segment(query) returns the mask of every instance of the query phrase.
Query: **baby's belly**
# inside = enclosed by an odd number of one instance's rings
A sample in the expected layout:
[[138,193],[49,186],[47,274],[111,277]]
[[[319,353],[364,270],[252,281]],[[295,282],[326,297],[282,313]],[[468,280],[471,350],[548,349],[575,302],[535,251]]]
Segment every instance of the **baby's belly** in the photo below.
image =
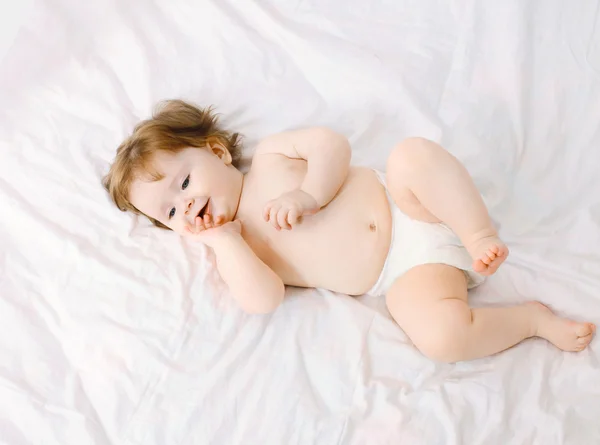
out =
[[351,170],[348,179],[338,194],[331,203],[314,216],[306,217],[302,223],[290,231],[270,232],[268,238],[268,246],[264,246],[262,258],[282,279],[286,285],[305,287],[317,287],[352,295],[364,294],[376,283],[386,259],[391,239],[391,215],[385,191],[372,170],[356,168]]
[[[290,250],[281,254],[287,260],[272,264],[273,269],[279,274],[287,285],[325,288],[333,291],[351,295],[359,295],[368,291],[376,282],[382,270],[389,248],[389,240],[385,233],[381,233],[379,223],[355,225],[329,232],[324,231],[316,236],[306,237],[298,236],[298,243],[290,243]],[[300,255],[295,254],[300,251]]]

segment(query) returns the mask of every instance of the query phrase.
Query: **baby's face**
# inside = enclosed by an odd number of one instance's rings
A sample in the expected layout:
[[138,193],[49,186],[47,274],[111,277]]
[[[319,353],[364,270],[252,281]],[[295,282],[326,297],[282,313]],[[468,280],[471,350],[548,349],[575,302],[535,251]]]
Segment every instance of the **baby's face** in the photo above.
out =
[[186,235],[185,225],[194,226],[195,217],[210,214],[214,222],[221,216],[222,223],[233,220],[236,213],[241,191],[241,173],[231,165],[228,157],[222,150],[187,148],[175,154],[161,152],[154,157],[153,167],[165,177],[158,181],[145,177],[134,180],[130,192],[130,201],[138,210],[155,219],[179,234]]

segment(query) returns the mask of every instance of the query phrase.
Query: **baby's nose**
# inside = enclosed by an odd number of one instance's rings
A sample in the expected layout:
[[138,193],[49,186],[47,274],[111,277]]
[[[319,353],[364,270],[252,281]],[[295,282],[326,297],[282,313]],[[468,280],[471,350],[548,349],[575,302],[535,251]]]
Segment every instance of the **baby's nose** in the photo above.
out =
[[195,200],[191,199],[186,202],[185,209],[186,213],[187,213],[192,209],[194,202],[194,201]]

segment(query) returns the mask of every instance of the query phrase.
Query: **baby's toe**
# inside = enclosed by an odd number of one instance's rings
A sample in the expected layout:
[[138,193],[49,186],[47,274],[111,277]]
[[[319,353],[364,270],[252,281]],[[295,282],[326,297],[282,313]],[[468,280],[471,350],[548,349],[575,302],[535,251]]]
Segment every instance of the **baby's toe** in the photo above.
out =
[[591,334],[589,335],[584,337],[578,338],[576,343],[576,347],[578,350],[582,350],[586,348],[590,343],[592,339],[592,335]]
[[591,334],[588,335],[583,337],[578,337],[577,341],[576,342],[578,346],[584,346],[588,344],[591,340]]
[[480,259],[486,266],[489,266],[493,260],[493,258],[492,258],[487,255],[483,255]]
[[486,265],[480,260],[478,259],[473,262],[472,267],[475,272],[482,272],[486,269]]
[[581,323],[575,330],[575,332],[578,338],[590,336],[593,332],[593,325],[590,323]]
[[485,253],[485,256],[491,261],[492,261],[496,258],[496,254],[491,251],[489,251]]

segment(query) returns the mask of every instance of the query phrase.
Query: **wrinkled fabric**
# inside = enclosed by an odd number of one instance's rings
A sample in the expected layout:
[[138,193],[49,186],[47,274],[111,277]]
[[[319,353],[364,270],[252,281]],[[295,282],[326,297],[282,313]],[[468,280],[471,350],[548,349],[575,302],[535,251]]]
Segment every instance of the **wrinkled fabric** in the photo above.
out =
[[389,317],[382,298],[353,298],[321,290],[290,289],[283,305],[270,316],[249,316],[239,312],[215,270],[211,252],[113,207],[100,183],[119,143],[159,100],[177,97],[216,107],[225,126],[244,134],[247,162],[257,141],[270,133],[309,125],[328,125],[351,139],[354,163],[382,170],[392,145],[409,136],[424,136],[441,143],[464,163],[473,176],[512,254],[497,274],[471,293],[472,305],[509,304],[537,298],[563,315],[600,324],[600,23],[599,1],[514,0],[275,1],[45,0],[13,16],[18,31],[6,37],[0,73],[0,327],[0,444],[250,445],[511,444],[600,444],[600,346],[597,338],[584,353],[563,353],[538,338],[486,359],[444,366],[424,358]]

